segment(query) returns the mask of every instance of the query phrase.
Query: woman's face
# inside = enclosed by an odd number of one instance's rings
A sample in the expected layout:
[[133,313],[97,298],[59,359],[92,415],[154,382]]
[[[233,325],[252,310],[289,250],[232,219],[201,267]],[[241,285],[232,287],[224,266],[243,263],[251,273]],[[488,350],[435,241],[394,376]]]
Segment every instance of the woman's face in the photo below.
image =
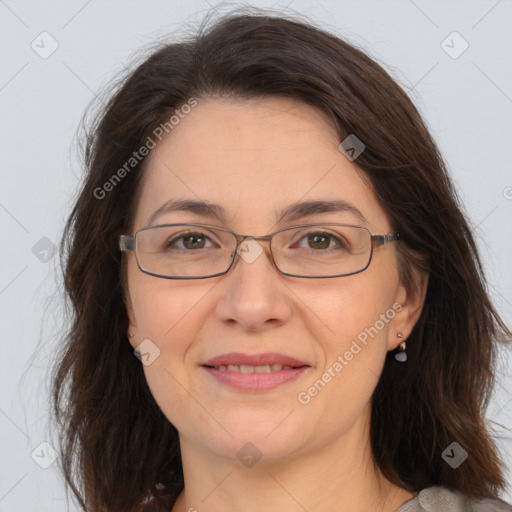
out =
[[[306,279],[281,275],[270,263],[267,242],[261,242],[262,252],[254,258],[240,258],[225,276],[194,280],[176,280],[154,277],[139,271],[133,252],[127,253],[131,343],[135,349],[144,339],[147,362],[143,367],[152,395],[167,418],[179,430],[181,439],[202,452],[230,459],[262,454],[262,461],[287,460],[314,452],[327,444],[351,438],[352,443],[366,440],[371,396],[383,367],[386,352],[399,345],[398,331],[407,337],[419,313],[418,301],[410,297],[399,281],[395,242],[375,248],[370,266],[362,273],[338,278]],[[169,200],[184,199],[218,205],[224,209],[227,218],[221,220],[186,211],[161,213],[151,224],[182,223],[203,223],[226,227],[237,233],[258,236],[292,225],[321,222],[364,225],[377,235],[393,231],[387,216],[355,165],[340,151],[336,131],[322,112],[293,100],[276,98],[238,101],[215,99],[201,100],[149,154],[133,231],[146,227],[150,216]],[[251,376],[235,367],[213,369],[203,365],[211,359],[234,353],[230,363],[244,362],[240,355],[261,356],[260,366],[290,357],[302,363],[306,368],[275,370],[282,383],[265,388],[270,376],[245,367]],[[354,209],[316,213],[276,224],[277,215],[292,204],[313,201],[344,201],[359,211],[365,220],[360,219]]]

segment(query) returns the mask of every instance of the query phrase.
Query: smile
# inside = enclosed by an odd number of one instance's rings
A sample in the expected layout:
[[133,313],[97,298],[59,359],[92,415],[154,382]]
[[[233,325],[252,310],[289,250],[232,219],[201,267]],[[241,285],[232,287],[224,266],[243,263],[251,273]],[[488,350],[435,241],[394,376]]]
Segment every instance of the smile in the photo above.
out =
[[253,365],[231,365],[224,365],[214,366],[213,368],[220,371],[224,371],[239,372],[247,374],[252,373],[267,373],[279,371],[284,370],[291,370],[295,367],[280,364],[264,365],[253,366]]
[[241,392],[250,392],[254,393],[268,391],[292,382],[298,379],[312,368],[308,366],[293,367],[288,365],[273,364],[271,365],[233,365],[203,366],[199,367],[206,371],[213,383],[225,387]]

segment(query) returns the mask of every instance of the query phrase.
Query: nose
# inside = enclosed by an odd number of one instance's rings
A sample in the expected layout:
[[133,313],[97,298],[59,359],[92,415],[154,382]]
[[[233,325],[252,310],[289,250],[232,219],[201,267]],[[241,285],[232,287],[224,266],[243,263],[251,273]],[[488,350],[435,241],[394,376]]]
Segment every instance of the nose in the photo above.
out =
[[283,324],[290,317],[292,310],[288,289],[284,282],[283,277],[272,263],[271,256],[268,243],[261,243],[251,238],[247,238],[240,244],[234,265],[224,277],[222,295],[217,304],[216,313],[220,321],[237,326],[242,330],[257,331]]

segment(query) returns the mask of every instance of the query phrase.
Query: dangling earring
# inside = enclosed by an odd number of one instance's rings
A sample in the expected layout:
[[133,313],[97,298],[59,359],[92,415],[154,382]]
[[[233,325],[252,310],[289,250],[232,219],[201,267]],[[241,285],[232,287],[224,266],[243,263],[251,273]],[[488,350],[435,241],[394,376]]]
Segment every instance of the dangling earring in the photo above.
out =
[[[406,349],[406,343],[404,339],[399,345],[399,350],[400,351],[395,354],[395,359],[400,362],[404,362],[407,361],[407,355],[405,351]],[[397,337],[399,338],[403,338],[403,334],[401,333],[397,333]]]

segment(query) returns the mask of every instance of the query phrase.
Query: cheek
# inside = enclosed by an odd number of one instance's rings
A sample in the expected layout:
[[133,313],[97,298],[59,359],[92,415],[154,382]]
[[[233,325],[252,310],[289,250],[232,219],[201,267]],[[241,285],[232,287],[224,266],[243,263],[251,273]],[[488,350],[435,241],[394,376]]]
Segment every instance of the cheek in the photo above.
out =
[[197,363],[194,359],[194,344],[199,339],[201,327],[205,321],[201,300],[207,296],[211,286],[184,285],[145,275],[135,275],[130,284],[130,290],[136,325],[134,347],[149,347],[149,351],[156,355],[151,355],[151,364],[143,365],[148,385],[160,406],[162,400],[166,400],[166,414],[175,403],[176,393],[180,393],[180,385],[190,387],[189,377],[186,368]]
[[308,329],[313,331],[314,338],[318,340],[325,351],[339,353],[349,349],[352,341],[357,340],[363,343],[372,340],[380,342],[385,339],[391,322],[395,315],[393,307],[397,276],[395,272],[389,269],[385,272],[380,272],[376,267],[374,272],[369,269],[362,273],[330,281],[324,281],[309,287],[306,282],[303,287],[296,289],[296,294],[300,299],[301,314]]
[[[387,351],[387,341],[393,318],[395,317],[393,286],[395,276],[389,269],[387,273],[369,272],[343,278],[335,287],[331,284],[315,287],[314,295],[310,293],[308,303],[312,310],[308,312],[308,326],[321,355],[315,376],[311,380],[311,388],[302,390],[306,393],[303,401],[311,400],[308,406],[313,405],[312,410],[318,408],[318,413],[328,405],[330,411],[336,411],[335,418],[356,417],[369,400],[381,373]],[[301,293],[305,297],[305,289]]]
[[199,338],[199,332],[205,320],[200,305],[201,300],[210,290],[203,285],[201,289],[193,285],[184,286],[157,278],[143,276],[134,280],[131,290],[132,300],[137,326],[136,328],[138,343],[151,341],[150,350],[155,351],[156,357],[151,359],[151,363],[143,366],[146,381],[154,399],[169,421],[180,431],[187,431],[190,427],[186,419],[192,414],[197,421],[209,422],[203,408],[191,406],[190,394],[195,396],[194,383],[190,378],[190,368],[195,364],[193,347]]
[[213,285],[188,282],[184,284],[177,281],[168,280],[146,275],[135,269],[129,282],[130,292],[139,338],[148,337],[159,341],[164,344],[175,338],[176,332],[182,332],[198,326],[200,321],[198,314],[201,308],[197,307]]

